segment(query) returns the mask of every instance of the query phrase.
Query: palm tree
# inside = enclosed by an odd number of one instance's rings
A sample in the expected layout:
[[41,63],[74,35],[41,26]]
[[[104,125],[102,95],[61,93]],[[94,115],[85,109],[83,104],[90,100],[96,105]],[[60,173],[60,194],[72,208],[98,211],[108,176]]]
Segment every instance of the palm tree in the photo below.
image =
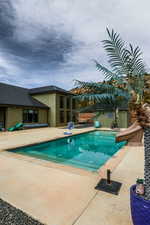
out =
[[[130,94],[129,109],[131,116],[135,114],[136,108],[143,104],[144,98],[144,79],[146,72],[145,66],[141,57],[142,53],[139,47],[134,48],[130,43],[128,49],[124,42],[117,33],[113,30],[111,31],[107,28],[108,39],[102,41],[103,45],[108,57],[108,62],[111,69],[109,69],[99,63],[95,60],[96,65],[97,69],[103,73],[108,84],[112,85],[117,88],[124,92],[128,93],[128,97]],[[96,91],[92,89],[95,88],[95,83],[86,82],[82,82],[76,81],[76,85],[86,90],[81,96],[77,97],[81,99],[85,98],[88,100],[92,99],[95,101],[104,102],[108,103],[108,98],[112,99],[113,92],[108,97],[109,89],[105,88],[107,83],[99,84],[96,88],[98,88],[100,93],[103,93],[101,100],[97,95],[90,94],[89,91]],[[117,109],[119,107],[116,107],[116,111]],[[104,89],[103,87],[104,84]]]
[[130,43],[128,48],[127,48],[124,42],[120,37],[120,35],[115,32],[114,31],[114,30],[111,31],[107,28],[108,39],[102,41],[105,50],[109,59],[108,60],[111,70],[102,65],[95,60],[96,66],[98,70],[103,72],[106,80],[107,79],[113,81],[116,86],[123,85],[124,85],[124,89],[128,91],[129,92],[131,97],[129,103],[129,108],[130,112],[134,111],[139,104],[143,104],[144,92],[144,79],[146,72],[145,66],[141,57],[142,53],[139,47],[138,46],[134,48]]

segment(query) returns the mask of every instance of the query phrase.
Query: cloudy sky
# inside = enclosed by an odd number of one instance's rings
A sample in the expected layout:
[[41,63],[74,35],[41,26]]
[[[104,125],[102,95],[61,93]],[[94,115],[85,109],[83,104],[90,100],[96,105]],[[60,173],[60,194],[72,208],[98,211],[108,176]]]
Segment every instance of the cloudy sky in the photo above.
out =
[[0,82],[4,82],[25,87],[35,87],[47,85],[56,85],[66,89],[72,88],[74,83],[73,80],[78,79],[88,81],[98,81],[103,79],[103,75],[96,70],[93,59],[97,59],[100,62],[106,64],[107,60],[105,53],[102,46],[101,41],[106,38],[106,27],[113,28],[120,33],[124,40],[140,46],[146,63],[148,64],[150,59],[150,34],[149,30],[150,16],[149,10],[150,6],[149,0],[138,1],[136,0],[111,0],[107,1],[101,0],[15,0],[0,0]]

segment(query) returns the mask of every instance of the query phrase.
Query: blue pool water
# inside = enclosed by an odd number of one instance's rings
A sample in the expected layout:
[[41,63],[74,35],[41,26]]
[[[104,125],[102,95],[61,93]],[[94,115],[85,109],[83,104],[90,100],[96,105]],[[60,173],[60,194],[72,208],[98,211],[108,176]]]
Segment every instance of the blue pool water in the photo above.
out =
[[95,171],[99,168],[109,159],[121,148],[125,145],[125,142],[115,143],[115,137],[116,133],[107,131],[95,131],[91,132],[63,138],[31,146],[23,147],[10,151],[31,156],[62,164],[71,165],[75,167],[82,168],[87,169],[85,170]]

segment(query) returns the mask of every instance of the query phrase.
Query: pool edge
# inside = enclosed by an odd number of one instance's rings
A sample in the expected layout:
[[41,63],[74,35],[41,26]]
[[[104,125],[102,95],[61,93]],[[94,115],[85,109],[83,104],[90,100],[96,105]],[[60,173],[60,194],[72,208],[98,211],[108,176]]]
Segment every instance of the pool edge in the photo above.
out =
[[99,177],[100,176],[105,176],[105,173],[107,169],[115,170],[113,169],[121,162],[124,157],[124,152],[127,152],[122,150],[125,148],[127,148],[127,145],[124,146],[115,153],[110,159],[106,161],[104,165],[101,166],[98,170],[94,171],[89,171],[85,169],[74,167],[70,165],[65,165],[54,162],[41,159],[26,155],[23,155],[15,152],[15,154],[9,150],[13,150],[12,151],[22,147],[26,147],[47,142],[65,138],[91,132],[98,131],[98,130],[102,131],[106,131],[117,132],[112,130],[98,129],[93,128],[92,130],[82,132],[74,134],[67,136],[55,137],[57,138],[50,139],[46,141],[42,141],[26,145],[21,146],[21,145],[14,148],[8,148],[3,150],[2,152],[7,153],[11,156],[14,158],[20,159],[23,160],[30,162],[32,162],[39,165],[44,166],[51,168],[58,169],[62,169],[65,171],[75,173],[82,175],[95,175]]

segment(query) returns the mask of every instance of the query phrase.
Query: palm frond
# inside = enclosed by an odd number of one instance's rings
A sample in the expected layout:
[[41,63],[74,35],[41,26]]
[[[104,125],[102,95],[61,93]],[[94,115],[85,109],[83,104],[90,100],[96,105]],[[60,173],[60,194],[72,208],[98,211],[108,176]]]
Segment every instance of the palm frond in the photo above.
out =
[[111,98],[112,101],[112,96],[116,98],[118,97],[124,99],[128,101],[130,97],[130,96],[129,92],[121,88],[115,87],[114,85],[105,83],[87,82],[80,81],[76,80],[76,84],[78,84],[78,86],[77,87],[84,90],[84,92],[74,97],[83,101],[87,100],[90,101],[97,101],[95,102],[101,101],[101,99]]
[[127,67],[126,62],[129,57],[129,53],[126,50],[125,45],[121,38],[120,39],[120,35],[118,34],[112,29],[111,33],[107,27],[107,31],[109,38],[108,40],[104,40],[102,41],[104,48],[105,49],[107,54],[109,58],[109,60],[108,61],[112,68],[114,73],[119,74],[127,74],[128,72],[128,71]]
[[145,66],[143,62],[143,59],[141,57],[142,53],[139,47],[138,46],[134,49],[132,45],[131,44],[129,45],[130,49],[128,52],[129,52],[130,58],[129,62],[131,66],[131,75],[132,73],[134,77],[134,75],[138,75],[140,76],[145,74],[146,72]]
[[77,95],[75,98],[78,100],[83,101],[87,100],[88,101],[92,101],[98,103],[105,103],[103,102],[111,103],[115,101],[114,95],[112,94],[105,93],[101,94],[85,94]]
[[101,82],[103,83],[91,82],[87,82],[76,80],[75,82],[76,88],[79,88],[84,90],[84,92],[94,92],[96,91],[100,93],[105,92],[109,93],[113,93],[115,88],[113,85],[107,83]]
[[[112,68],[112,74],[109,74],[110,77],[114,77],[113,73],[114,74],[115,73],[117,77],[124,75],[128,76],[133,75],[142,75],[146,73],[146,71],[145,66],[141,57],[142,53],[139,47],[136,47],[135,50],[131,44],[130,44],[128,50],[124,43],[120,37],[119,33],[118,35],[112,28],[112,31],[109,31],[108,27],[107,30],[107,31],[109,38],[108,40],[103,40],[103,45],[109,58],[108,62]],[[107,68],[104,69],[107,71]]]
[[129,101],[130,97],[131,97],[129,92],[122,89],[116,88],[114,94],[116,98],[118,97],[123,99]]
[[94,115],[93,118],[96,118],[101,114],[105,112],[103,111],[107,112],[105,111],[109,112],[113,110],[115,110],[115,108],[114,104],[109,104],[109,105],[104,103],[102,104],[97,103],[95,104],[84,107],[81,108],[77,111],[81,113],[90,112],[95,113],[95,117]]
[[96,68],[100,71],[104,73],[102,74],[104,74],[106,79],[116,79],[116,74],[109,70],[105,67],[100,64],[95,60],[94,61],[96,64]]

